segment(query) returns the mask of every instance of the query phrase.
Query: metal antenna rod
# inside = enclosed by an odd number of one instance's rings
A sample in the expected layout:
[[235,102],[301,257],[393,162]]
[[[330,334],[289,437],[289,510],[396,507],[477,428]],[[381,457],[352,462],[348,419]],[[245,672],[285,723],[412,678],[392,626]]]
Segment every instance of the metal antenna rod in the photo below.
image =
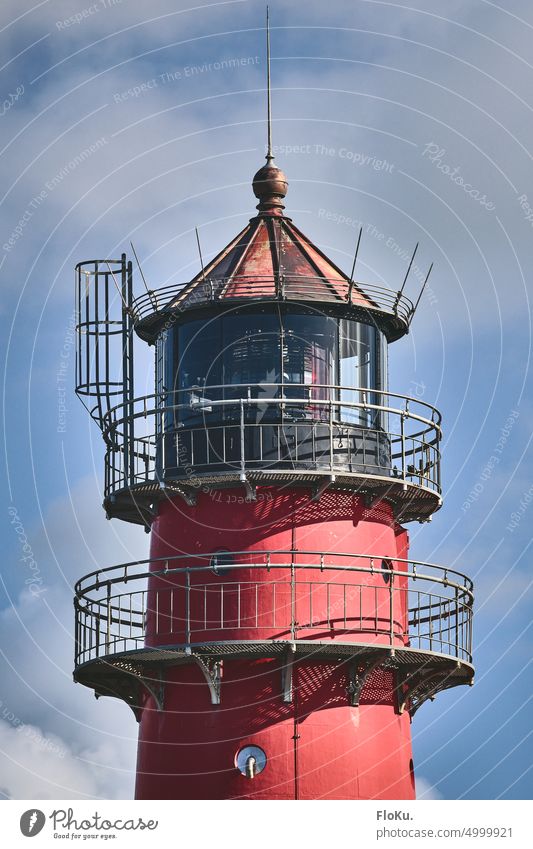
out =
[[393,312],[396,312],[397,308],[408,278],[419,246],[419,243],[417,243],[413,252],[407,271],[402,284],[401,288],[398,292],[393,306]]
[[431,273],[433,266],[432,262],[429,268],[424,282],[419,295],[413,309],[409,323],[410,325],[415,314],[425,289]]
[[126,312],[130,313],[130,308],[126,302],[124,298],[121,290],[109,263],[106,259],[106,264],[111,275],[115,285],[118,293],[120,297],[124,308]]
[[151,292],[148,286],[139,261],[137,254],[132,241],[130,241],[130,244],[137,263],[141,276],[147,292],[150,296]]
[[362,228],[361,226],[359,233],[355,252],[352,269],[351,271],[350,280],[347,297],[348,301],[350,301],[353,288],[354,284],[354,274],[358,255],[362,234]]
[[266,11],[266,40],[267,62],[267,153],[266,158],[269,163],[274,157],[272,153],[272,124],[271,101],[271,63],[270,40],[269,8],[267,4]]
[[152,297],[153,293],[149,288],[146,281],[143,271],[135,249],[132,240],[130,243],[140,273],[147,293],[153,306],[155,305]]
[[419,243],[417,243],[413,252],[407,271],[399,293],[400,297],[403,292],[405,286],[413,264],[414,259],[416,255],[419,245]]
[[205,273],[203,260],[200,242],[198,229],[199,228],[195,227],[196,238],[201,266],[202,274],[202,279],[205,283]]

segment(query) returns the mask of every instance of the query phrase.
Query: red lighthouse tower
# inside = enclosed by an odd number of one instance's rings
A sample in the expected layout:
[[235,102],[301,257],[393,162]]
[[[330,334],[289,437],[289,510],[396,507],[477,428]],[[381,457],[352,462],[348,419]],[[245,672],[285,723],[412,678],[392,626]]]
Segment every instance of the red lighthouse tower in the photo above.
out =
[[[129,703],[139,723],[136,798],[409,799],[416,795],[409,724],[418,706],[441,690],[473,681],[471,649],[472,582],[455,570],[410,560],[405,523],[428,520],[440,505],[440,414],[429,405],[389,391],[387,381],[388,346],[406,334],[416,308],[403,292],[361,282],[338,269],[283,213],[288,180],[272,161],[270,144],[266,163],[253,180],[258,213],[239,235],[189,283],[133,297],[132,266],[125,261],[92,261],[77,265],[79,328],[77,393],[96,402],[91,409],[106,442],[105,508],[108,516],[144,524],[152,535],[150,560],[101,569],[76,584],[76,681]],[[155,347],[155,392],[150,396],[134,397],[133,334]]]

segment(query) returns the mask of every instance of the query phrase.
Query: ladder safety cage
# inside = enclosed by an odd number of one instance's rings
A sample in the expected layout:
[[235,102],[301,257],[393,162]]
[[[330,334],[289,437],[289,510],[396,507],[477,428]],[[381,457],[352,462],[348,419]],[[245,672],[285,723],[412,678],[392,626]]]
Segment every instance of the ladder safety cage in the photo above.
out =
[[75,269],[76,281],[76,393],[107,439],[104,421],[118,402],[128,413],[113,435],[114,442],[113,449],[123,452],[125,478],[130,480],[133,473],[133,458],[129,450],[134,438],[134,421],[132,405],[134,394],[133,343],[133,285],[132,264],[123,253],[120,260],[91,260],[78,263]]

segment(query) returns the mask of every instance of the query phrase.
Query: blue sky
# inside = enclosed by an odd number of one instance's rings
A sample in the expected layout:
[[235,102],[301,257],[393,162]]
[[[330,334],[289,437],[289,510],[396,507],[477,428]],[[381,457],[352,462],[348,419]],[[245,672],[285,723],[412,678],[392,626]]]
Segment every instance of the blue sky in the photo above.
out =
[[[405,4],[367,0],[296,3],[272,0],[274,145],[285,146],[276,161],[288,174],[287,214],[336,262],[349,271],[359,223],[365,227],[359,261],[360,278],[398,288],[417,240],[419,273],[435,260],[431,284],[408,338],[390,348],[390,389],[416,395],[440,408],[444,418],[443,464],[445,504],[429,526],[410,525],[413,557],[451,565],[476,581],[476,686],[446,692],[420,710],[412,726],[419,794],[424,798],[531,798],[531,526],[533,518],[530,393],[532,225],[533,65],[529,62],[533,15],[527,0],[449,2],[439,8],[427,0]],[[221,249],[255,212],[250,183],[264,156],[264,5],[254,0],[192,5],[156,0],[5,2],[0,12],[0,151],[3,396],[5,510],[1,592],[0,791],[11,798],[131,796],[137,725],[124,704],[95,700],[88,690],[72,685],[72,583],[93,568],[144,556],[149,541],[142,530],[107,520],[100,510],[104,444],[73,393],[74,352],[71,343],[74,265],[78,260],[119,255],[133,239],[151,287],[186,280],[198,269],[194,226],[199,226],[205,258]],[[138,345],[137,392],[146,391],[151,377],[151,357]],[[58,430],[64,380],[67,389],[64,433]],[[32,596],[26,579],[38,576],[42,592]],[[94,151],[74,168],[68,164],[93,145]],[[225,59],[245,60],[236,67],[216,68]]]

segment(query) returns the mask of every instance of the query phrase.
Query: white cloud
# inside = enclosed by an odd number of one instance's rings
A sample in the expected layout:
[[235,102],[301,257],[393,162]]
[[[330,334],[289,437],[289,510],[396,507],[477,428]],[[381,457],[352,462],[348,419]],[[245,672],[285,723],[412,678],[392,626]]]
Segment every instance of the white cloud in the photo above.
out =
[[419,800],[436,800],[444,798],[437,790],[425,777],[416,775],[416,798]]
[[104,520],[93,479],[87,479],[74,486],[70,496],[54,501],[45,515],[42,530],[26,529],[34,555],[44,577],[43,593],[36,598],[26,589],[18,590],[22,582],[17,571],[11,573],[11,605],[0,612],[0,621],[3,638],[0,665],[2,685],[0,696],[0,756],[3,761],[1,787],[15,798],[40,798],[98,796],[104,798],[132,797],[136,750],[137,724],[131,710],[121,702],[106,698],[95,702],[93,692],[73,682],[73,581],[94,568],[141,557],[146,553],[147,539],[141,529]]
[[0,784],[4,794],[13,799],[43,799],[66,798],[71,799],[94,798],[131,798],[133,791],[132,772],[125,760],[123,749],[108,743],[90,748],[75,747],[57,735],[45,734],[36,726],[27,725],[21,730],[14,728],[4,721],[0,721],[0,759],[2,766]]

